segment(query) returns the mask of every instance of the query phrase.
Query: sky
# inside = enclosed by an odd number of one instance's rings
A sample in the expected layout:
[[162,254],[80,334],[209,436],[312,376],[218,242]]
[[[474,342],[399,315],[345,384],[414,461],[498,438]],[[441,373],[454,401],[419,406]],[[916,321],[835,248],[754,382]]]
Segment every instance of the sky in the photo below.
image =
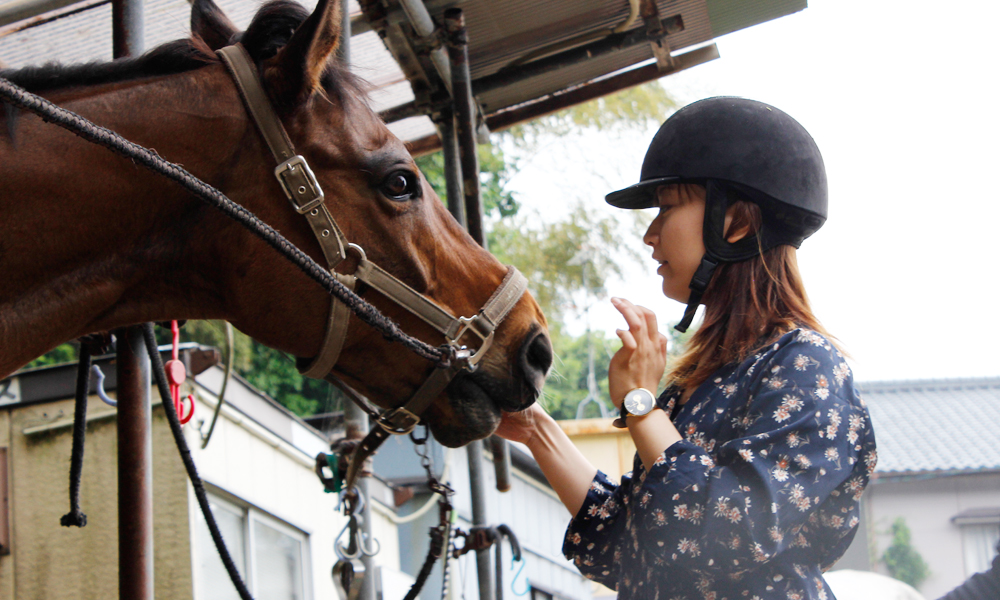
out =
[[[1000,194],[992,179],[1000,172],[1000,39],[993,29],[1000,20],[1000,2],[974,1],[811,0],[807,10],[716,39],[721,59],[660,80],[681,106],[708,96],[735,95],[770,103],[795,117],[813,135],[823,154],[829,178],[830,206],[828,223],[804,243],[797,256],[816,315],[850,353],[856,378],[862,381],[1000,376],[998,286]],[[604,211],[603,194],[636,182],[653,129],[604,135],[586,131],[549,144],[529,160],[509,184],[525,208],[545,219],[557,218],[562,208],[578,201],[591,210]],[[663,297],[652,260],[621,281],[609,282],[610,292],[652,308],[664,323],[679,320],[684,306]],[[606,300],[591,309],[592,327],[612,332],[624,323]],[[622,241],[642,245],[639,239]]]

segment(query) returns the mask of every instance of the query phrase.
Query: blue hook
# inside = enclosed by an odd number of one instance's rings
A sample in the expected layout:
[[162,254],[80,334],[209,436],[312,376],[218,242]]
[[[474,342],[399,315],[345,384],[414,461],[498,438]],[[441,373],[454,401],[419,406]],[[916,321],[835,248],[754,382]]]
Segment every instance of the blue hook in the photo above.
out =
[[103,386],[104,386],[105,376],[104,374],[98,365],[94,364],[92,367],[93,374],[96,376],[97,380],[95,384],[97,394],[102,401],[113,407],[117,407],[117,401],[107,396]]
[[511,592],[518,596],[523,596],[530,591],[531,587],[529,579],[525,576],[525,586],[523,591],[519,592],[515,589],[515,583],[520,576],[527,562],[522,559],[516,560],[512,558],[511,565],[511,570],[513,571],[515,563],[520,562],[521,565],[511,582]]

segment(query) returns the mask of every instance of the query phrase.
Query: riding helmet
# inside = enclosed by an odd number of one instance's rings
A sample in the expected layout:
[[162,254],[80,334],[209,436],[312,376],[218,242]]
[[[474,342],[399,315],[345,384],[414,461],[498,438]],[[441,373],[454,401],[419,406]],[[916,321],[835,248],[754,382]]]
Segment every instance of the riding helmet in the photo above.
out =
[[[824,224],[827,216],[827,180],[823,159],[815,142],[802,125],[780,110],[764,103],[736,97],[715,97],[696,102],[678,111],[663,123],[650,145],[643,162],[639,183],[607,195],[606,201],[615,207],[635,209],[657,206],[656,188],[667,183],[699,183],[706,187],[704,238],[706,253],[691,283],[692,291],[684,318],[676,328],[683,332],[689,326],[713,271],[719,263],[746,260],[778,245],[787,244],[796,247]],[[732,244],[724,239],[725,212],[737,200],[752,201],[760,207],[763,221],[760,232]]]

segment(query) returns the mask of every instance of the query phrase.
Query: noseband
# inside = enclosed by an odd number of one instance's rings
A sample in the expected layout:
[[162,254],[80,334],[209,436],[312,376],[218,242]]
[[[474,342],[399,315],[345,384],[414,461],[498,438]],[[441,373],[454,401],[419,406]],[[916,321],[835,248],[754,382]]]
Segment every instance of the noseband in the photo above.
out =
[[[365,460],[389,436],[409,433],[420,422],[420,416],[461,370],[473,371],[491,346],[496,328],[510,312],[526,290],[528,280],[514,267],[510,265],[502,282],[480,311],[473,317],[457,317],[370,261],[361,247],[348,241],[327,208],[322,189],[304,158],[296,154],[285,129],[275,113],[259,79],[256,68],[242,44],[234,44],[217,52],[232,76],[247,109],[278,164],[274,173],[288,199],[297,212],[305,217],[321,248],[331,274],[351,290],[360,280],[439,331],[455,350],[455,358],[449,366],[436,368],[408,401],[401,406],[379,413],[355,393],[348,394],[364,409],[375,416],[377,424],[360,444],[352,457],[348,471],[346,489],[350,490]],[[317,357],[298,365],[302,374],[314,378],[328,378],[340,355],[347,333],[350,311],[344,303],[333,297],[323,345]],[[354,253],[358,261],[355,273],[347,275],[338,273],[334,270],[349,254]],[[468,332],[481,339],[480,347],[474,351],[459,343]]]

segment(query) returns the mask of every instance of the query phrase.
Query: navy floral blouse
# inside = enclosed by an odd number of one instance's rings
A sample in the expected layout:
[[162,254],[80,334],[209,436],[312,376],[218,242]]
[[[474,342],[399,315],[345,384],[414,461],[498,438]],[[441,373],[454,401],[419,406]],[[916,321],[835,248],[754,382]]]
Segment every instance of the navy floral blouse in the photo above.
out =
[[585,576],[618,590],[620,599],[689,600],[835,600],[821,573],[841,557],[853,538],[859,522],[859,501],[876,463],[875,440],[867,409],[853,385],[852,373],[840,352],[823,335],[799,328],[744,361],[719,370],[694,392],[686,404],[675,408],[681,392],[668,388],[658,400],[685,439],[669,446],[647,473],[637,455],[632,469],[618,486],[599,471],[580,511],[570,523],[562,549]]

